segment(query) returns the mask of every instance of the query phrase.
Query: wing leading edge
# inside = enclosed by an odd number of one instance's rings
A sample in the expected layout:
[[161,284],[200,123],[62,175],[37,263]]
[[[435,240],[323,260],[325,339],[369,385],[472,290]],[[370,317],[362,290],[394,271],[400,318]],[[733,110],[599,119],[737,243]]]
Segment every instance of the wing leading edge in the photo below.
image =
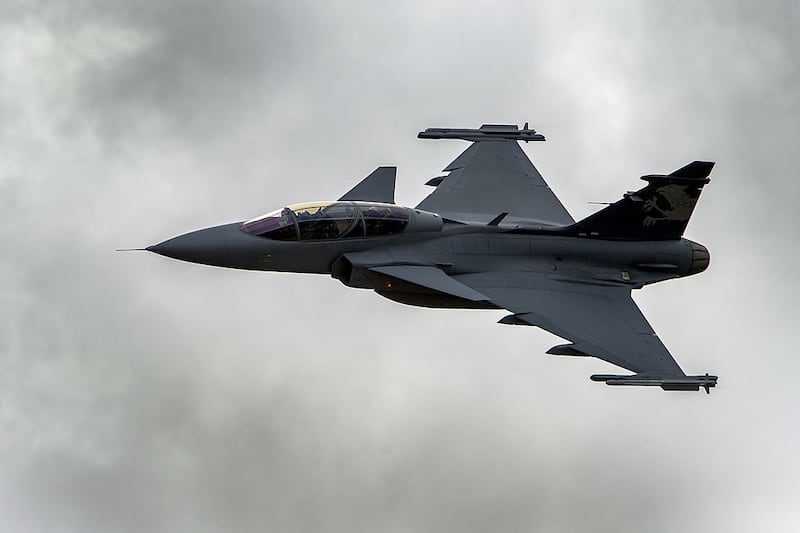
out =
[[508,212],[506,223],[539,223],[545,225],[568,225],[575,222],[520,147],[517,140],[545,140],[542,136],[526,129],[518,130],[517,126],[498,126],[484,125],[478,130],[427,130],[419,134],[420,138],[456,138],[470,140],[474,143],[443,170],[449,175],[429,182],[436,185],[436,190],[423,200],[416,208],[438,213],[444,217],[463,222],[487,223],[503,212]]

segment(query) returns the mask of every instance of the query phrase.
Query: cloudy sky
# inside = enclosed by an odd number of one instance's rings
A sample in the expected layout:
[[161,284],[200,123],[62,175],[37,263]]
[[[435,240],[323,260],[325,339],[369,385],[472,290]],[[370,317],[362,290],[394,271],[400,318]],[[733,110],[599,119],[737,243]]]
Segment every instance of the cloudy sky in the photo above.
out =
[[[714,532],[788,531],[795,525],[800,479],[796,329],[798,290],[796,146],[800,145],[800,11],[795,2],[680,1],[676,2],[410,1],[43,1],[7,0],[0,17],[0,530],[17,532],[264,531],[674,531],[685,528]],[[467,146],[461,141],[417,141],[420,128],[528,122],[549,140],[524,148],[576,219],[638,186],[638,175],[671,171],[696,158],[718,161],[686,235],[712,251],[712,267],[702,275],[647,288],[634,296],[686,372],[719,374],[720,386],[710,395],[608,387],[588,381],[589,374],[613,371],[604,361],[549,357],[542,353],[560,340],[541,330],[496,325],[502,312],[424,310],[405,307],[319,276],[227,271],[114,249],[148,245],[193,229],[248,218],[290,203],[337,197],[379,165],[398,165],[398,203],[413,205],[429,192],[423,184]]]

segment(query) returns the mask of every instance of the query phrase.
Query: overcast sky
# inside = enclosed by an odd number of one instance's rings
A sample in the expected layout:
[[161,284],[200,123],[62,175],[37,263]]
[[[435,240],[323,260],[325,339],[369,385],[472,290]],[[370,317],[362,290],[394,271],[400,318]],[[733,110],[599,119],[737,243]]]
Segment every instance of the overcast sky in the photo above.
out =
[[[405,1],[401,2],[32,1],[6,0],[0,13],[0,515],[0,530],[17,532],[420,531],[787,531],[796,527],[800,480],[796,325],[798,317],[797,148],[800,144],[800,9],[795,2],[678,1],[672,2]],[[695,159],[718,161],[686,234],[709,247],[713,264],[703,275],[650,287],[633,295],[687,373],[716,373],[721,381],[711,395],[603,386],[587,376],[616,370],[602,361],[545,356],[559,338],[537,329],[497,325],[502,312],[429,310],[406,307],[320,276],[229,271],[114,250],[149,245],[189,230],[248,218],[294,202],[336,198],[379,165],[398,165],[397,203],[415,205],[429,190],[423,185],[467,146],[464,142],[416,140],[420,129],[528,121],[549,140],[523,147],[576,219],[639,185],[640,174],[669,172]]]

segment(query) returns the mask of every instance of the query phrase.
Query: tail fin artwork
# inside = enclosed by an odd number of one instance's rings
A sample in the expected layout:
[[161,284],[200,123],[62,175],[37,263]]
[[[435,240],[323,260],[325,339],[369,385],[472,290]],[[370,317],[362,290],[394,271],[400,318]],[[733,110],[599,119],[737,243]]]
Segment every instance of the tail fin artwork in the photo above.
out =
[[564,229],[569,233],[583,236],[614,240],[662,240],[681,239],[704,185],[710,182],[709,175],[714,165],[713,162],[695,161],[667,175],[645,175],[640,178],[648,182],[647,186],[635,192],[626,193],[622,199]]

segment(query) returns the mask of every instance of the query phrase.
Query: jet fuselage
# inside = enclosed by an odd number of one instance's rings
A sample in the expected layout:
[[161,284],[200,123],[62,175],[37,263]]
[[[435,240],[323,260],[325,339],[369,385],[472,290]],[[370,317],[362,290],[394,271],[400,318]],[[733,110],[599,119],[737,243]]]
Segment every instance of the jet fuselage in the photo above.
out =
[[[501,271],[527,273],[535,272],[577,283],[638,288],[651,283],[693,274],[705,270],[708,254],[704,247],[687,239],[660,241],[609,241],[586,237],[561,236],[549,229],[527,230],[498,226],[444,223],[439,231],[410,232],[383,236],[347,238],[333,240],[285,241],[251,235],[241,230],[242,223],[238,222],[194,231],[152,246],[149,250],[175,259],[227,268],[331,275],[351,287],[374,289],[383,296],[404,303],[429,307],[487,307],[482,303],[473,303],[444,296],[424,288],[401,283],[365,269],[380,265],[420,265],[437,267],[450,276]],[[406,293],[433,296],[438,298],[406,297]]]
[[512,125],[484,125],[479,129],[426,129],[418,137],[460,139],[473,143],[428,183],[435,190],[413,208],[396,206],[394,200],[396,167],[379,167],[336,201],[294,204],[249,220],[191,232],[147,248],[151,251],[180,260],[236,269],[327,274],[351,287],[371,289],[387,298],[409,305],[442,308],[504,309],[510,312],[499,323],[540,327],[570,342],[547,349],[547,354],[598,358],[631,371],[633,375],[595,374],[591,379],[612,385],[659,386],[665,390],[709,390],[718,382],[715,375],[686,375],[653,330],[631,296],[631,290],[660,281],[691,275],[706,270],[710,260],[707,248],[682,237],[714,163],[696,160],[670,173],[643,175],[646,185],[582,219],[575,221],[519,146],[518,141],[541,141],[545,138],[533,130]]

